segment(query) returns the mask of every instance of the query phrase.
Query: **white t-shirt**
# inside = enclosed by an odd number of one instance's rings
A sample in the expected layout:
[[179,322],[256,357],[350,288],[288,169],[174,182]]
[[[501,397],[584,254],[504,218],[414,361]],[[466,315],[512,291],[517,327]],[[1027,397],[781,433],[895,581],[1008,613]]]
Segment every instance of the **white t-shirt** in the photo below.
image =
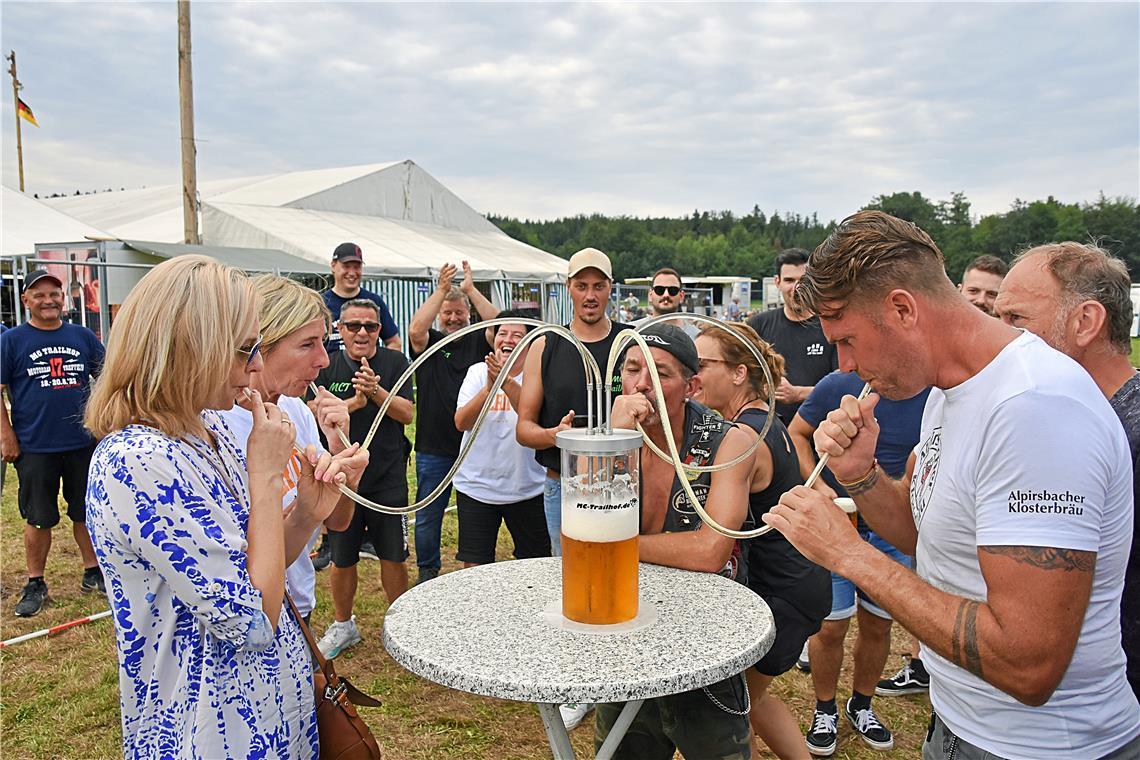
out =
[[[309,554],[320,534],[319,526],[311,537],[306,548],[286,570],[286,588],[302,616],[310,614],[315,606],[315,590],[316,572]],[[281,396],[276,403],[294,423],[297,443],[303,450],[310,444],[316,444],[319,453],[325,450],[321,442],[315,418],[311,411],[301,399]],[[233,432],[243,456],[247,455],[248,438],[252,430],[252,413],[236,405],[220,413]],[[295,451],[284,473],[285,492],[283,496],[283,508],[288,507],[296,498],[301,465],[299,456]]]
[[1011,545],[1061,548],[1097,552],[1096,567],[1090,600],[1072,660],[1057,690],[1043,707],[1027,706],[923,646],[922,659],[931,675],[930,698],[937,713],[955,734],[985,750],[1007,758],[1053,758],[1098,757],[1118,748],[1140,732],[1140,707],[1126,682],[1119,609],[1133,526],[1132,471],[1127,440],[1117,417],[1084,368],[1027,332],[1008,345],[980,373],[952,389],[931,391],[925,408],[911,489],[911,508],[918,528],[917,573],[940,590],[982,602],[988,590],[978,564],[977,546]]
[[[542,493],[546,475],[545,470],[535,459],[534,451],[519,444],[514,436],[518,418],[506,393],[500,389],[477,434],[475,443],[459,468],[454,479],[454,487],[475,500],[491,504],[508,504],[535,497]],[[465,405],[487,385],[487,366],[484,361],[470,367],[459,391],[456,410]],[[463,433],[460,450],[465,447],[473,432],[467,431]]]

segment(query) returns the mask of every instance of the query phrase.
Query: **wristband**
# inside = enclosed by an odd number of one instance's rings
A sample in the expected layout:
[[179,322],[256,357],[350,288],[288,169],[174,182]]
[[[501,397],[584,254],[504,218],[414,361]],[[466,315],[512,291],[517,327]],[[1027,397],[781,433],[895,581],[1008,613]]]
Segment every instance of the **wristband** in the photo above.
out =
[[877,458],[873,458],[872,463],[868,471],[863,475],[855,480],[850,482],[846,482],[836,477],[836,481],[847,490],[862,485],[873,477],[878,466]]

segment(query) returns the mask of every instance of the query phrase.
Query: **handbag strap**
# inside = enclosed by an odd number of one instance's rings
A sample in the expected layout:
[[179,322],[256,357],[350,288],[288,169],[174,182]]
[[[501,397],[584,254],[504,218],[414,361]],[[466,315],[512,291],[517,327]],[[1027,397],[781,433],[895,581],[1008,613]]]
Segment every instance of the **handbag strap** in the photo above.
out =
[[320,651],[310,629],[297,608],[290,595],[286,591],[285,598],[295,619],[300,627],[308,646],[320,669],[325,677],[326,685],[336,690],[339,686],[343,686],[347,697],[350,702],[356,705],[379,707],[383,704],[378,700],[360,691],[345,679],[338,676],[334,669],[332,661],[326,659]]

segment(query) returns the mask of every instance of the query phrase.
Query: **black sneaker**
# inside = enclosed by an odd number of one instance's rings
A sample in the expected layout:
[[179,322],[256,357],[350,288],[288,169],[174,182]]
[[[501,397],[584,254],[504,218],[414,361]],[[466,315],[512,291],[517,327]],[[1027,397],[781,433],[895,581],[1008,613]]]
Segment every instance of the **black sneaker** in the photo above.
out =
[[815,757],[828,756],[834,753],[837,745],[837,733],[838,713],[831,713],[823,711],[815,710],[811,728],[806,738],[806,744],[809,752]]
[[89,593],[97,591],[106,595],[106,590],[105,581],[100,567],[85,568],[80,590],[84,593]]
[[328,567],[331,561],[331,547],[327,534],[323,535],[320,543],[312,560],[315,570],[320,571]]
[[852,726],[868,746],[878,750],[888,750],[893,748],[894,744],[892,733],[882,725],[873,711],[870,707],[853,712],[850,698],[845,706],[844,713]]
[[808,642],[805,641],[801,653],[797,659],[796,666],[799,670],[805,673],[811,673],[811,667],[808,648]]
[[371,540],[365,540],[361,545],[358,554],[361,559],[369,559],[378,561],[379,559],[373,544]]
[[41,579],[36,580],[29,580],[22,590],[22,596],[15,609],[15,616],[30,617],[38,614],[49,599],[47,583]]
[[892,678],[879,681],[875,691],[876,695],[885,696],[897,696],[926,693],[929,689],[929,675],[921,665],[917,668],[912,666],[912,661],[908,660],[904,665]]
[[436,578],[438,577],[440,571],[438,568],[426,567],[420,567],[418,570],[418,576],[417,585]]

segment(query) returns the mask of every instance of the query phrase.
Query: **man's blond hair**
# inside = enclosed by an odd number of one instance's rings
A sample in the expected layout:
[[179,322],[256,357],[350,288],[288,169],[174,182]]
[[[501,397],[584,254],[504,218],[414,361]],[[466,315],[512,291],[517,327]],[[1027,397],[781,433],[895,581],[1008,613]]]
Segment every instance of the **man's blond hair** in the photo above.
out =
[[103,369],[95,383],[86,407],[85,424],[97,439],[135,423],[151,425],[170,438],[207,435],[200,416],[212,396],[227,384],[240,344],[257,321],[258,302],[251,280],[241,271],[205,256],[188,255],[165,261],[146,274],[125,299],[108,338]]

